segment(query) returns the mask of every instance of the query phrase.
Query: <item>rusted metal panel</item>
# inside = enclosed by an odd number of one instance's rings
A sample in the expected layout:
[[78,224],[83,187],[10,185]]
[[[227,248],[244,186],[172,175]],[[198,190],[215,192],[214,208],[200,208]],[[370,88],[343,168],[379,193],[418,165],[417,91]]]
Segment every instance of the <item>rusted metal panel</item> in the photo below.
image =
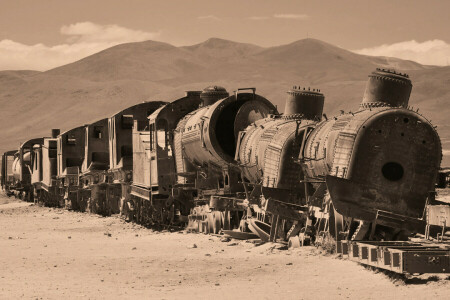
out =
[[301,220],[305,218],[305,215],[306,207],[302,207],[285,203],[284,202],[273,199],[267,199],[264,209],[265,211],[274,215],[277,215],[284,219],[297,220]]
[[244,175],[250,182],[260,182],[266,187],[296,190],[304,187],[300,183],[303,173],[301,167],[295,161],[299,154],[300,148],[300,143],[303,139],[303,135],[306,128],[315,123],[309,120],[291,119],[278,116],[261,120],[246,128],[244,132],[244,137],[240,144],[239,155],[240,165]]
[[407,200],[392,194],[392,191],[374,189],[369,185],[363,185],[353,181],[328,175],[326,178],[326,183],[335,209],[341,214],[348,217],[371,222],[395,228],[401,228],[416,232],[424,231],[425,225],[425,221],[415,217],[414,213],[407,210],[402,210]]
[[377,268],[389,270],[397,273],[406,274],[439,273],[450,273],[450,245],[439,245],[427,243],[405,242],[391,242],[375,241],[371,242],[355,241],[339,241],[337,247],[338,253],[342,254],[344,258],[363,264],[372,266]]
[[345,178],[347,170],[348,170],[351,156],[353,152],[353,146],[356,138],[356,134],[352,133],[340,132],[336,141],[336,143],[333,160],[333,164],[330,171],[330,175],[333,175],[339,177]]

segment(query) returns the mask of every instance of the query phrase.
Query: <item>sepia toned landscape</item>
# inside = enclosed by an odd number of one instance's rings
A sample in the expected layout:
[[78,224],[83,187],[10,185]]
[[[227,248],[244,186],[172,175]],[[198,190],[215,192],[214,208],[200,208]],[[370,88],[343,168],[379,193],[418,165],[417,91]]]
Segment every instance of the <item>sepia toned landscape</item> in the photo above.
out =
[[450,1],[432,0],[345,0],[341,1],[269,0],[265,1],[155,0],[64,0],[0,1],[0,299],[424,299],[447,299],[450,294],[450,28]]

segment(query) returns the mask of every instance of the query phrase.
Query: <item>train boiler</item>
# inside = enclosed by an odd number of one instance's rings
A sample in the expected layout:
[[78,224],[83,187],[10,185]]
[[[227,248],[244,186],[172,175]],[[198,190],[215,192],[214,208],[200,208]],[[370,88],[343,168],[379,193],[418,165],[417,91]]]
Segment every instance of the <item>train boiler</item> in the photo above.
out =
[[[409,109],[408,103],[412,85],[407,75],[388,70],[377,69],[369,77],[363,99],[358,111],[345,114],[321,122],[310,134],[303,151],[299,156],[306,178],[316,187],[315,198],[311,198],[310,205],[324,208],[325,215],[314,215],[319,219],[326,215],[329,220],[329,230],[336,239],[373,239],[392,240],[405,238],[410,232],[424,231],[425,226],[424,215],[428,197],[433,191],[442,156],[439,136],[431,123],[416,111]],[[322,222],[318,231],[323,230],[326,222]]]
[[16,196],[27,201],[34,201],[34,195],[33,186],[31,182],[31,178],[32,172],[31,168],[33,163],[32,158],[32,153],[34,145],[38,144],[42,144],[44,138],[35,138],[27,141],[21,144],[19,148],[14,157],[15,157],[12,165],[13,181],[12,185],[10,185],[10,190],[13,191]]
[[[237,211],[242,208],[236,207],[236,199],[245,199],[245,190],[242,184],[241,171],[236,165],[234,160],[239,132],[255,121],[276,113],[276,109],[273,104],[263,97],[255,93],[255,89],[251,88],[251,92],[242,92],[248,89],[238,89],[234,95],[229,96],[224,88],[214,86],[206,89],[201,93],[202,103],[200,108],[186,115],[179,123],[174,133],[175,155],[178,178],[178,186],[192,190],[193,201],[197,206],[191,215],[189,226],[197,226],[192,222],[198,223],[198,228],[202,231],[202,223],[207,216],[207,230],[212,231],[215,224],[215,233],[224,224],[229,228],[232,217],[239,224],[238,214],[229,214],[230,211]],[[211,208],[215,210],[215,221],[209,212]]]
[[288,92],[288,96],[286,101],[285,110],[282,115],[272,115],[268,118],[259,120],[249,126],[244,130],[240,132],[238,146],[236,153],[236,160],[242,171],[244,182],[248,183],[252,190],[252,202],[258,203],[260,199],[269,199],[300,205],[305,205],[305,194],[308,190],[302,182],[304,176],[303,171],[297,159],[309,133],[322,118],[324,102],[324,95],[317,90],[308,88],[301,88],[296,86]]

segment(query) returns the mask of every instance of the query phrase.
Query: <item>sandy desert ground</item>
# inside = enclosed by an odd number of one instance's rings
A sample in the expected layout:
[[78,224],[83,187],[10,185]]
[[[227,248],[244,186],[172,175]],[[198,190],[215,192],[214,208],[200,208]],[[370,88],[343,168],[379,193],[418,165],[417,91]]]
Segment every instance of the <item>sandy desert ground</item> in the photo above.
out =
[[0,196],[0,299],[71,299],[75,298],[108,299],[258,299],[376,299],[381,298],[404,299],[446,299],[450,292],[450,282],[447,276],[427,277],[406,279],[367,269],[355,263],[337,258],[331,255],[325,256],[312,247],[283,251],[278,244],[258,244],[235,240],[222,241],[221,237],[181,232],[158,232],[125,222],[117,217],[105,217],[36,206]]

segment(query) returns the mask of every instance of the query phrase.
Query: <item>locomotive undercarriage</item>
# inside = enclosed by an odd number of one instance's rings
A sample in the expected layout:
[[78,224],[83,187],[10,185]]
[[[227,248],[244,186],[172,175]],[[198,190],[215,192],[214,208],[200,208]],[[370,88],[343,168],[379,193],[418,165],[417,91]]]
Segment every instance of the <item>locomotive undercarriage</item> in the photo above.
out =
[[46,186],[45,187],[41,185],[42,186],[39,186],[35,187],[35,198],[37,201],[37,203],[48,207],[64,207],[65,203],[64,202],[64,198],[60,196],[59,191],[59,187],[55,185],[50,187]]

